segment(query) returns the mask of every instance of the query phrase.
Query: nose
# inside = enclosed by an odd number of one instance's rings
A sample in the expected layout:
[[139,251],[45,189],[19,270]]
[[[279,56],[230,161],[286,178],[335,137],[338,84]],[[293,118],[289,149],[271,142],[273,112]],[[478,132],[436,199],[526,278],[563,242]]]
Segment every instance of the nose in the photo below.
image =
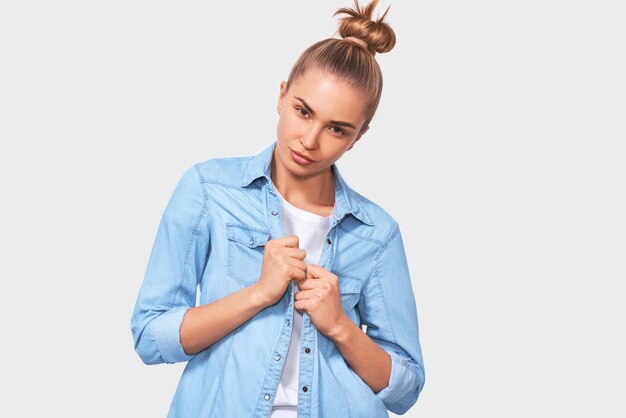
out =
[[301,138],[301,142],[303,146],[307,149],[314,149],[318,148],[319,136],[323,127],[319,127],[312,122]]

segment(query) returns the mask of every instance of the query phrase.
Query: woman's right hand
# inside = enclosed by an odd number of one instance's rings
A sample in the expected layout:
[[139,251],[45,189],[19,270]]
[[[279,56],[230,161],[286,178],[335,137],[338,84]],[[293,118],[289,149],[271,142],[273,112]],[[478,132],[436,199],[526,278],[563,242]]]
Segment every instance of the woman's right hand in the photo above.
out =
[[305,250],[299,248],[299,238],[295,235],[287,235],[266,242],[264,252],[262,264],[262,272],[256,286],[265,301],[267,301],[268,306],[277,302],[285,292],[289,284],[292,279],[300,280],[306,278],[306,263],[303,261],[306,256]]

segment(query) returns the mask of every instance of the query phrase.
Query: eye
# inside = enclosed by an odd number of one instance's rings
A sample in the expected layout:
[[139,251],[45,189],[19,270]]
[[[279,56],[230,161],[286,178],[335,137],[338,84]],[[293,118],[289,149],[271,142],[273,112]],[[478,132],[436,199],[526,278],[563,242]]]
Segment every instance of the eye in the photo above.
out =
[[[309,115],[305,108],[298,107],[296,106],[295,108],[298,113],[303,116],[307,117]],[[303,111],[304,113],[300,112]]]
[[345,131],[337,127],[331,127],[331,129],[337,129],[337,131],[333,131],[336,133],[342,136],[345,135]]

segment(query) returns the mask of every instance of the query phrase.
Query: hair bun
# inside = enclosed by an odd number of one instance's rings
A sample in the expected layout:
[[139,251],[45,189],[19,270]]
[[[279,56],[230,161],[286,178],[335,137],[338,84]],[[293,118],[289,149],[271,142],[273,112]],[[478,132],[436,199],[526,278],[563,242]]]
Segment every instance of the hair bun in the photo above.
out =
[[342,38],[353,37],[360,39],[367,43],[367,49],[374,55],[377,53],[385,53],[391,51],[395,45],[396,39],[394,31],[384,20],[390,7],[390,5],[381,17],[372,21],[372,14],[379,0],[372,0],[367,6],[363,8],[358,4],[358,0],[354,0],[355,8],[340,8],[332,15],[343,14],[349,15],[340,19],[338,32]]

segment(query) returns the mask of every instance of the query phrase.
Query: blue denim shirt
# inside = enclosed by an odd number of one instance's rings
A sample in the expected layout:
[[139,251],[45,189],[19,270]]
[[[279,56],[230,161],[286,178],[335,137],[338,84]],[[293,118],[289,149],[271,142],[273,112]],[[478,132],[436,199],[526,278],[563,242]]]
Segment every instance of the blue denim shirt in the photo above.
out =
[[[198,291],[200,304],[208,304],[256,282],[260,276],[265,242],[283,235],[281,202],[272,189],[270,181],[271,160],[276,145],[276,141],[254,156],[215,158],[196,163],[184,172],[163,213],[131,320],[135,350],[145,364],[187,362],[169,410],[168,417],[269,417],[291,338],[295,282],[291,282],[283,297],[204,350],[194,355],[186,354],[181,345],[179,332],[184,313],[195,305]],[[338,276],[342,309],[357,326],[366,325],[366,334],[391,356],[392,367],[388,386],[376,393],[350,368],[333,342],[318,332],[305,310],[302,327],[298,405],[298,418],[389,417],[387,410],[401,415],[415,404],[424,384],[425,376],[419,336],[417,310],[401,233],[397,222],[379,206],[351,189],[342,178],[335,163],[331,167],[335,177],[335,213],[318,264]]]

